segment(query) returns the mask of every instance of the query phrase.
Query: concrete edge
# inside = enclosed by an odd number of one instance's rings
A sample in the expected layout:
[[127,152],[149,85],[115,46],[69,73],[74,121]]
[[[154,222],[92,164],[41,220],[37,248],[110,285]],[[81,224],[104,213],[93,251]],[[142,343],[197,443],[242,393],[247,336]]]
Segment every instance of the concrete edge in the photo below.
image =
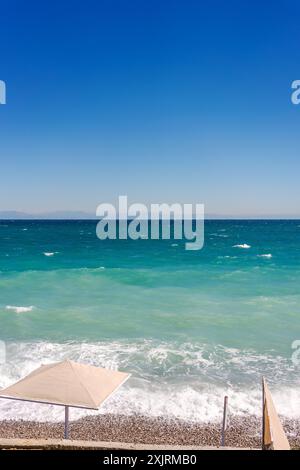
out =
[[0,439],[0,449],[4,450],[7,449],[28,449],[51,450],[99,450],[103,451],[112,450],[156,450],[172,450],[174,451],[195,450],[260,450],[256,448],[219,447],[207,446],[191,446],[169,445],[140,444],[117,442],[72,440],[54,439],[10,439]]

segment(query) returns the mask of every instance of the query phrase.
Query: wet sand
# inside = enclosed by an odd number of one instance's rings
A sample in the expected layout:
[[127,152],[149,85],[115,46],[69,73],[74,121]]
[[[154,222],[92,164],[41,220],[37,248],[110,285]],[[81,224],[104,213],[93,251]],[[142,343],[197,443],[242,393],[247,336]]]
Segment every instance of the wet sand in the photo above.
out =
[[[154,444],[209,446],[219,446],[221,438],[221,423],[191,423],[179,420],[167,420],[163,418],[151,418],[138,415],[134,416],[118,416],[108,414],[90,417],[85,417],[79,420],[70,422],[69,435],[70,439],[82,440]],[[41,423],[23,420],[18,421],[0,421],[0,438],[12,438],[59,439],[63,437],[64,423]],[[234,447],[254,447],[259,448],[261,443],[261,420],[253,416],[246,417],[231,417],[226,435],[226,445]],[[300,447],[300,421],[283,420],[283,424],[292,448]]]

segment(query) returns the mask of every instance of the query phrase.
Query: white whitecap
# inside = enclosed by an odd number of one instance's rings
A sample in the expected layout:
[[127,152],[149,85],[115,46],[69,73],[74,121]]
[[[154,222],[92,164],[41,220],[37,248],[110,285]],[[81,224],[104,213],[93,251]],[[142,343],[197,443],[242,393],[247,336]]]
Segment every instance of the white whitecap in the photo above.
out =
[[44,252],[43,254],[48,257],[54,256],[54,255],[58,253],[59,252]]
[[249,249],[251,248],[251,245],[245,244],[238,244],[233,246],[234,248]]
[[6,308],[6,310],[14,311],[16,313],[24,313],[32,311],[34,308],[34,306],[27,306],[29,307],[21,306],[15,306],[7,305]]
[[263,255],[258,255],[258,257],[265,258],[269,259],[272,258],[272,254],[261,254]]

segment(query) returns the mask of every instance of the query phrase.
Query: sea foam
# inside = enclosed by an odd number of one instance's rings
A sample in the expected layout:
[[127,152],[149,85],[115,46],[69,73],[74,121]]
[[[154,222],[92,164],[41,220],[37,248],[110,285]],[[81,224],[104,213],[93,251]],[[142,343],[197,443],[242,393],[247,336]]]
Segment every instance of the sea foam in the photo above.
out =
[[[225,347],[220,345],[213,347],[203,344],[188,343],[158,342],[150,340],[141,340],[130,343],[125,341],[112,341],[93,343],[59,343],[41,342],[27,343],[7,342],[7,363],[0,365],[0,388],[8,386],[31,372],[42,364],[47,364],[69,358],[76,361],[103,367],[131,372],[133,376],[97,411],[91,413],[138,414],[154,417],[177,418],[188,421],[209,422],[220,421],[222,417],[223,401],[224,395],[228,395],[231,415],[242,416],[251,414],[259,416],[261,411],[261,393],[260,378],[263,372],[270,386],[278,412],[287,418],[300,418],[299,378],[296,370],[294,376],[295,382],[287,383],[286,379],[292,374],[290,362],[282,357]],[[63,413],[60,407],[0,400],[0,419],[28,419],[40,421],[63,421]],[[92,412],[72,409],[70,419],[74,420]],[[246,380],[244,385],[240,384],[241,373]]]
[[34,308],[34,306],[27,306],[29,307],[21,306],[14,306],[8,305],[4,308],[6,308],[6,310],[14,311],[16,313],[24,313],[32,311]]

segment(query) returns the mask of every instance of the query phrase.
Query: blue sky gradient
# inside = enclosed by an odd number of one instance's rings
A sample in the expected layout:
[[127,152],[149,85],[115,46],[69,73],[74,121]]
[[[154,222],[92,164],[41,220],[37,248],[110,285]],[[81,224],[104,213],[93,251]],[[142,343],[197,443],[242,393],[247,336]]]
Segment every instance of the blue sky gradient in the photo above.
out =
[[94,212],[100,202],[115,202],[119,194],[126,194],[131,202],[204,202],[209,214],[265,216],[286,215],[300,215],[299,153],[300,133],[300,107],[291,103],[291,82],[300,78],[300,39],[299,3],[295,1],[263,2],[253,1],[122,1],[118,0],[41,2],[1,1],[0,56],[0,79],[7,83],[7,104],[0,107],[0,210],[19,210],[33,213],[67,209]]

